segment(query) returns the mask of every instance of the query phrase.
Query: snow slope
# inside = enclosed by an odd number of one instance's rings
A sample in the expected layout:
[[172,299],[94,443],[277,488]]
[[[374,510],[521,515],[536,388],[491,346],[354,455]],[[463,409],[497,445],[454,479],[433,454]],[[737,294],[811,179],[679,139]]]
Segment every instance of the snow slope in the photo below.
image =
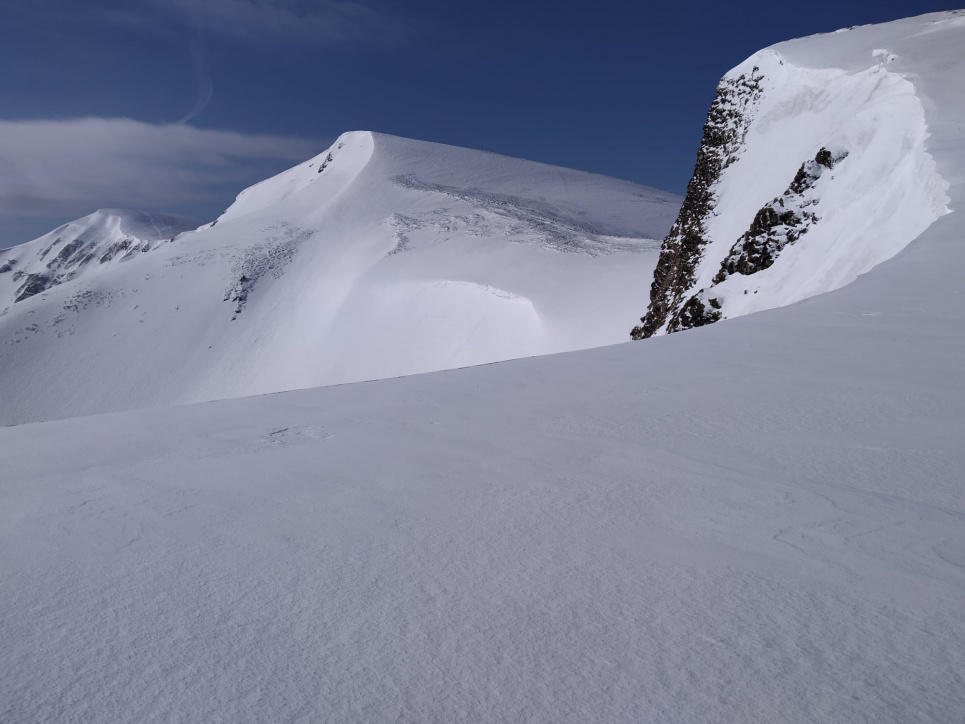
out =
[[704,140],[684,210],[665,241],[649,311],[635,337],[684,329],[791,303],[841,287],[898,252],[947,210],[946,184],[925,144],[929,134],[924,111],[930,99],[919,92],[915,56],[900,51],[907,38],[855,29],[819,42],[810,38],[786,42],[758,52],[723,77],[705,129]]
[[197,228],[202,222],[182,216],[115,209],[101,209],[79,220],[66,224],[31,242],[0,251],[0,310],[59,285],[77,281],[87,281],[112,269],[115,265],[150,251],[163,242],[172,241],[181,233]]
[[926,140],[952,209],[903,250],[840,290],[685,335],[428,375],[0,429],[0,717],[5,721],[154,721],[957,722],[965,709],[965,387],[965,307],[963,303],[965,176],[965,16],[941,14],[806,39],[799,46],[843,68],[867,48],[889,47],[913,68],[931,136]]
[[344,134],[328,152],[246,190],[217,221],[136,256],[128,250],[111,264],[90,263],[87,272],[13,304],[26,277],[13,280],[32,256],[45,274],[45,250],[51,238],[73,237],[76,224],[103,231],[94,256],[118,243],[121,233],[102,212],[0,256],[0,263],[17,262],[9,273],[0,276],[0,425],[176,402],[187,402],[415,373],[620,342],[624,321],[636,305],[638,279],[653,270],[657,247],[678,209],[679,197],[628,182],[485,153],[365,132]]

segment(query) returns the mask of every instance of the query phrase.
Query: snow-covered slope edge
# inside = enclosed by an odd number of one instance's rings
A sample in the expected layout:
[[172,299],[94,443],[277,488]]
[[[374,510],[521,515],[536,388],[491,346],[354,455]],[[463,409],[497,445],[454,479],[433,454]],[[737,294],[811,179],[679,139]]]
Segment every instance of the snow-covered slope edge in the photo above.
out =
[[952,12],[791,41],[760,51],[723,77],[708,116],[694,174],[682,210],[663,244],[651,287],[649,309],[630,336],[637,339],[699,326],[764,309],[786,305],[845,285],[902,249],[948,209],[947,184],[938,173],[927,146],[928,131],[923,103],[916,85],[915,64],[929,49],[915,40],[925,32],[935,37],[956,32],[962,16]]
[[[634,311],[639,278],[652,272],[660,242],[679,209],[680,197],[624,181],[470,150],[365,132],[346,133],[324,153],[242,192],[235,203],[215,221],[144,254],[126,251],[101,265],[106,250],[81,245],[70,253],[89,261],[78,276],[64,275],[24,296],[18,291],[25,275],[0,298],[0,425],[162,404],[198,401],[417,373],[616,343],[626,336],[622,321]],[[12,249],[14,270],[0,278],[11,280],[35,256],[41,273],[58,247],[43,258],[43,242]],[[106,233],[108,249],[118,242]]]

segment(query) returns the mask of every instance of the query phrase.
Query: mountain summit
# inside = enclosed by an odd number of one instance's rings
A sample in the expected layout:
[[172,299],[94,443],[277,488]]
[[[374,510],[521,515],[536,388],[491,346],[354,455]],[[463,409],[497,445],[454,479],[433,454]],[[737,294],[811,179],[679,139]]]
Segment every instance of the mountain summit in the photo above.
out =
[[653,270],[659,245],[682,201],[673,194],[606,177],[481,152],[367,132],[346,133],[322,154],[242,192],[218,220],[184,234],[198,224],[132,212],[99,212],[27,244],[0,253],[0,423],[6,424],[169,403],[197,401],[417,373],[616,343],[638,297],[638,279]]

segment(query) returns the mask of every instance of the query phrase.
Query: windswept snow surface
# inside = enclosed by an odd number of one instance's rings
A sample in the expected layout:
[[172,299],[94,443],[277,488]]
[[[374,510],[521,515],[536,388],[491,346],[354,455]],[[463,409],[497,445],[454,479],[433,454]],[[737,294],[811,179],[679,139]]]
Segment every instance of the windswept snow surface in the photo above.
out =
[[965,204],[965,16],[947,13],[799,41],[843,68],[853,53],[885,47],[914,69],[931,136],[927,143],[952,208],[905,249],[844,288],[791,306],[649,341],[406,378],[0,429],[0,716],[5,722],[132,721],[951,722],[965,711],[965,312],[965,232],[959,215]]
[[[53,239],[75,239],[73,224],[0,256],[0,304],[0,425],[178,402],[188,402],[417,373],[622,342],[625,322],[637,307],[639,280],[652,272],[659,243],[678,209],[680,197],[624,181],[485,153],[365,132],[346,133],[325,153],[245,191],[217,221],[139,254],[123,249],[111,264],[100,264],[102,250],[118,244],[118,233],[106,228],[93,257],[81,241],[69,250],[98,273],[59,276],[59,285],[35,284],[30,295],[14,303],[23,284],[53,276],[47,265],[61,247],[41,255]],[[37,279],[23,274],[29,256],[39,266]]]

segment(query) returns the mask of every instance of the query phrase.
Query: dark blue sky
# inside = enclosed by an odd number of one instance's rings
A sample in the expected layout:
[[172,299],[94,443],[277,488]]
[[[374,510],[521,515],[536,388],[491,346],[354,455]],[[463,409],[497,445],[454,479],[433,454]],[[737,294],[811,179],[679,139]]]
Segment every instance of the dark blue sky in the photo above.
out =
[[[325,0],[4,0],[0,9],[0,120],[21,123],[0,125],[0,168],[32,169],[27,190],[16,193],[0,185],[0,247],[57,219],[102,206],[137,205],[209,216],[221,210],[242,187],[319,149],[344,130],[365,129],[482,149],[616,176],[682,193],[691,172],[704,118],[718,77],[756,50],[788,38],[955,7],[953,3],[906,0],[816,0],[806,3],[561,1],[358,0],[353,3]],[[77,119],[133,119],[146,125],[117,148],[115,126],[88,127],[75,141],[86,148],[74,163],[69,156]],[[204,105],[187,124],[198,131],[235,131],[241,136],[200,135],[186,147],[170,126]],[[40,134],[23,122],[59,121]],[[89,184],[95,175],[119,176],[117,183]],[[257,150],[242,148],[254,134],[264,135]],[[31,159],[51,153],[51,137],[60,141],[56,158]],[[59,175],[49,189],[35,176]],[[198,148],[210,148],[209,158],[193,160]],[[103,165],[94,156],[117,155],[119,159]],[[137,142],[152,147],[150,152],[130,152]],[[26,128],[30,141],[10,140]]]

